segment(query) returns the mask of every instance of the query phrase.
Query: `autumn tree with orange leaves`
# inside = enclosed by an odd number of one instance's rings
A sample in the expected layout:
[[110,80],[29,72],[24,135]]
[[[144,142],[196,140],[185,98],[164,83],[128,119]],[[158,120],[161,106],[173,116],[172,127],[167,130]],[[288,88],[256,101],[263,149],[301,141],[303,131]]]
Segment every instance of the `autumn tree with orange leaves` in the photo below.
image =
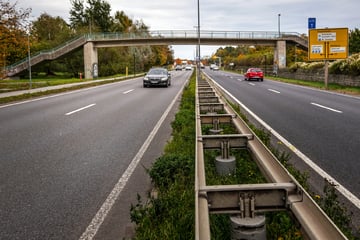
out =
[[28,19],[31,9],[17,9],[17,3],[12,4],[7,1],[0,0],[0,65],[3,70],[7,64],[12,63],[20,60],[25,58],[27,53],[28,43],[28,34],[29,24]]
[[[142,20],[137,20],[131,19],[122,11],[116,11],[115,15],[111,17],[111,5],[105,0],[70,0],[73,6],[70,10],[70,22],[69,24],[60,17],[53,17],[46,13],[41,14],[37,19],[30,22],[29,16],[32,10],[31,8],[25,9],[18,8],[17,3],[10,3],[9,0],[0,0],[0,72],[5,73],[7,67],[20,61],[25,61],[27,57],[29,46],[31,50],[31,55],[36,54],[41,51],[53,49],[74,38],[85,34],[94,34],[102,32],[118,32],[125,33],[144,34],[148,33],[149,29]],[[130,71],[146,71],[153,66],[164,66],[173,63],[173,51],[170,46],[141,46],[137,47],[127,47],[101,48],[98,53],[101,64],[99,71],[99,76],[107,76],[125,72],[128,67],[136,64],[136,67],[130,67]],[[82,48],[77,50],[52,61],[42,62],[33,66],[32,71],[52,73],[59,72],[68,72],[75,76],[80,72],[84,70]]]

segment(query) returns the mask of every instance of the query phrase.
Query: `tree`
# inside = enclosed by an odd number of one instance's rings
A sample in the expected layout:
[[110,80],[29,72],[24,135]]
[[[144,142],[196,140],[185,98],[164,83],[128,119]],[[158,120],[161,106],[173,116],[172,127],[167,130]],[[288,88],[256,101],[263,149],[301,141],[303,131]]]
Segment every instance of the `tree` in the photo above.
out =
[[105,1],[97,0],[88,0],[88,2],[89,6],[86,8],[85,13],[89,24],[94,24],[99,27],[102,32],[109,32],[112,24],[112,18],[110,14],[111,12],[111,7],[109,3]]
[[60,17],[53,17],[47,14],[48,13],[43,13],[37,20],[33,22],[32,33],[36,39],[37,44],[32,49],[38,50],[49,49],[57,46],[65,42],[74,37],[72,31],[66,22]]
[[[114,17],[110,16],[111,6],[104,0],[71,0],[72,7],[70,10],[70,26],[60,17],[53,17],[46,13],[41,14],[39,18],[30,25],[28,18],[32,9],[20,10],[16,10],[16,4],[11,5],[9,2],[2,2],[5,0],[0,0],[1,7],[0,12],[0,67],[26,59],[29,42],[31,47],[31,53],[48,50],[63,44],[72,38],[76,35],[92,32],[124,32],[134,34],[149,35],[149,27],[145,25],[142,20],[133,20],[126,15],[123,11],[116,11]],[[135,61],[138,70],[147,71],[151,66],[158,65],[165,65],[173,61],[173,52],[170,46],[142,46],[136,48],[136,52],[130,51],[128,47],[118,48],[109,48],[99,49],[98,55],[100,64],[99,72],[102,76],[116,74],[125,70],[127,66],[133,66]],[[67,54],[58,59],[37,64],[32,70],[51,73],[68,71],[75,75],[79,72],[83,71],[83,56],[82,49]]]
[[111,30],[112,22],[112,17],[110,16],[111,8],[110,4],[108,2],[99,0],[87,0],[87,4],[86,8],[83,0],[71,0],[72,8],[70,11],[70,18],[71,26],[76,29],[79,28],[89,27],[89,32],[93,32],[98,30],[102,32],[108,32]]
[[[46,13],[42,13],[32,25],[32,30],[33,42],[31,50],[33,53],[38,52],[44,50],[49,50],[53,48],[63,44],[74,37],[73,32],[65,21],[65,20],[60,17],[53,17]],[[53,75],[55,71],[62,72],[72,68],[66,66],[69,61],[64,61],[64,59],[58,59],[60,60],[50,61],[44,62],[40,64],[33,69],[35,71],[45,71],[49,75]],[[73,56],[69,58],[75,58]]]
[[85,26],[86,25],[86,21],[84,5],[84,1],[82,0],[71,0],[70,3],[71,1],[72,8],[69,13],[70,13],[70,17],[69,18],[72,29],[77,29]]
[[152,58],[153,62],[152,62],[154,66],[162,66],[167,65],[171,63],[172,64],[174,60],[173,59],[173,52],[169,46],[163,45],[161,46],[153,46],[151,47],[153,56]]
[[351,54],[356,53],[360,53],[360,30],[356,28],[354,30],[350,30],[349,39],[349,53]]
[[7,1],[0,0],[0,65],[3,66],[9,65],[26,57],[27,50],[28,46],[28,42],[29,26],[28,18],[31,12],[31,8],[25,9],[17,9],[17,3],[12,4]]
[[117,11],[114,16],[112,30],[115,32],[130,32],[131,29],[133,25],[133,21],[122,11]]

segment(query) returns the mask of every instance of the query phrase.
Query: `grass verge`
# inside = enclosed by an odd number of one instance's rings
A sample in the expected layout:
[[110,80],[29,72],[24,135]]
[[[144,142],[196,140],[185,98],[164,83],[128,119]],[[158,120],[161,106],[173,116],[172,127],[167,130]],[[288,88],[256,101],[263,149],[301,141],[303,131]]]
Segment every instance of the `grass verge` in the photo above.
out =
[[[81,89],[110,83],[121,81],[132,78],[134,76],[130,76],[126,77],[117,77],[107,78],[101,81],[81,81],[78,79],[71,80],[67,79],[60,79],[50,82],[52,83],[41,84],[41,81],[33,82],[32,89],[49,86],[54,86],[75,83],[84,83],[82,84],[76,85],[69,87],[65,87],[56,89],[40,91],[36,92],[6,97],[0,97],[0,104],[4,104],[12,102],[24,100],[43,96],[53,94]],[[27,88],[21,89],[22,84],[14,84],[18,87],[13,86],[11,91],[24,90],[29,90],[29,82],[23,83]],[[3,82],[0,81],[0,89],[10,89],[9,87],[7,88],[5,87],[11,85],[11,83],[6,83],[7,85]],[[2,81],[8,81],[7,79]]]

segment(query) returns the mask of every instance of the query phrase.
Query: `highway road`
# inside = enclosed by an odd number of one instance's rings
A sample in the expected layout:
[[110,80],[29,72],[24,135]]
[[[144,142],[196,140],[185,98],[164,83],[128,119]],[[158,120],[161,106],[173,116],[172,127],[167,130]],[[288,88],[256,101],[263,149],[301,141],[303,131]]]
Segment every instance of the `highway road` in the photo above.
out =
[[264,82],[250,81],[245,81],[242,75],[218,71],[211,71],[207,68],[206,72],[223,87],[282,136],[346,188],[360,199],[360,180],[359,176],[360,162],[360,98],[346,95],[332,93],[299,86],[282,83],[265,79]]
[[154,159],[161,155],[163,148],[171,133],[170,123],[175,111],[177,103],[176,98],[192,72],[172,72],[172,85],[168,88],[143,88],[141,78],[45,97],[11,105],[0,106],[0,239],[81,239],[121,239],[129,232],[130,202],[136,203],[137,192],[144,196],[151,186],[144,169],[150,166]]

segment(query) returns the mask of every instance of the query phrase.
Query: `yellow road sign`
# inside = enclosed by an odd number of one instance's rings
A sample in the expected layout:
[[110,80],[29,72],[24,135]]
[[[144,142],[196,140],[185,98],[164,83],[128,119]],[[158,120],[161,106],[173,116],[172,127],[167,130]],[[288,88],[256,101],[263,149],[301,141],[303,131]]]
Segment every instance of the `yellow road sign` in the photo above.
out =
[[328,28],[324,29],[309,29],[309,44],[308,48],[309,54],[309,60],[330,60],[343,59],[348,57],[348,28]]

